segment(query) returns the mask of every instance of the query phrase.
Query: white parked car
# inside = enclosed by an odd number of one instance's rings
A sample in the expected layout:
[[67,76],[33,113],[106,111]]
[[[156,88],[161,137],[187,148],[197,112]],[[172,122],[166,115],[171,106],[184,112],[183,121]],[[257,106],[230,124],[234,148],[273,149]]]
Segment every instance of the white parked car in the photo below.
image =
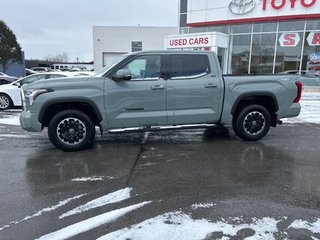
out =
[[9,109],[15,107],[21,107],[22,105],[20,94],[20,89],[22,85],[41,80],[48,79],[56,78],[73,77],[78,77],[82,76],[83,77],[87,75],[79,75],[76,71],[75,73],[65,72],[46,72],[44,73],[40,73],[34,74],[13,82],[9,84],[1,85],[0,88],[0,111],[3,110]]
[[10,76],[5,74],[1,72],[0,73],[0,85],[9,83],[14,81],[18,79],[17,77]]

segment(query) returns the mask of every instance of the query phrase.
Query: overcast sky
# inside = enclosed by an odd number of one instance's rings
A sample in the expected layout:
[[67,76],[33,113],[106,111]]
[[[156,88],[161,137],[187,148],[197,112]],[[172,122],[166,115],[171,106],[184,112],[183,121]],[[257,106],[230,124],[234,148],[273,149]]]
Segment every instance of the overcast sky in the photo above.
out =
[[139,23],[142,26],[177,26],[178,8],[178,0],[50,0],[0,0],[0,19],[4,21],[14,32],[25,54],[26,59],[33,59],[38,58],[42,59],[46,56],[67,53],[69,57],[69,61],[76,61],[77,57],[81,61],[89,61],[93,60],[92,26],[138,26]]

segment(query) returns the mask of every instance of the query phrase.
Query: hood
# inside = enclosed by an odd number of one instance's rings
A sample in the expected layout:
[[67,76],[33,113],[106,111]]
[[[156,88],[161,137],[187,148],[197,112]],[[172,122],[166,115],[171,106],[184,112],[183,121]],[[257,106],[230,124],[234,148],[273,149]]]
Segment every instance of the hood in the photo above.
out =
[[45,79],[34,82],[23,86],[24,89],[33,89],[48,88],[52,89],[65,88],[77,88],[77,86],[82,85],[86,82],[90,80],[90,77],[86,76],[84,77],[67,77],[61,78]]
[[9,84],[0,85],[0,91],[4,90],[13,89],[19,88],[17,86],[12,84],[13,83],[9,83]]

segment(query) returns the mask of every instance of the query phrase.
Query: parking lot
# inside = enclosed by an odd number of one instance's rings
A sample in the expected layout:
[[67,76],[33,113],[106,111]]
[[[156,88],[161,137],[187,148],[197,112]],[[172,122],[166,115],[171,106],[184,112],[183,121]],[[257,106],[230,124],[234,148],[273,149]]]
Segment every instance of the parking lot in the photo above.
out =
[[[298,118],[291,121],[285,121],[283,125],[272,129],[265,139],[255,142],[245,142],[236,137],[231,129],[215,127],[211,129],[206,129],[105,135],[96,137],[94,147],[85,151],[68,153],[55,149],[49,141],[45,131],[41,133],[26,133],[18,125],[17,118],[21,111],[15,110],[0,113],[0,154],[1,158],[0,179],[0,239],[157,239],[320,239],[320,167],[319,160],[320,124]],[[319,109],[313,103],[319,100],[312,95],[303,103],[304,111],[310,111],[309,117],[316,120]]]

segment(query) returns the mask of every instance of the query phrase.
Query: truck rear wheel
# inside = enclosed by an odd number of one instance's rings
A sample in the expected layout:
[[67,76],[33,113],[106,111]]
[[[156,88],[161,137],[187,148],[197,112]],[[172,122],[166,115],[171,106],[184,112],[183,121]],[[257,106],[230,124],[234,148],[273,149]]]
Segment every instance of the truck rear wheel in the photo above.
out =
[[241,138],[248,141],[255,141],[260,139],[264,137],[268,132],[270,128],[271,122],[271,117],[269,111],[264,107],[260,105],[249,105],[241,110],[237,116],[236,114],[233,124],[233,128],[235,133]]
[[92,121],[86,114],[81,111],[75,110],[65,110],[60,112],[59,112],[53,117],[48,126],[48,134],[49,138],[53,145],[60,149],[64,151],[78,151],[83,149],[91,145],[93,141],[95,133],[95,127]]

